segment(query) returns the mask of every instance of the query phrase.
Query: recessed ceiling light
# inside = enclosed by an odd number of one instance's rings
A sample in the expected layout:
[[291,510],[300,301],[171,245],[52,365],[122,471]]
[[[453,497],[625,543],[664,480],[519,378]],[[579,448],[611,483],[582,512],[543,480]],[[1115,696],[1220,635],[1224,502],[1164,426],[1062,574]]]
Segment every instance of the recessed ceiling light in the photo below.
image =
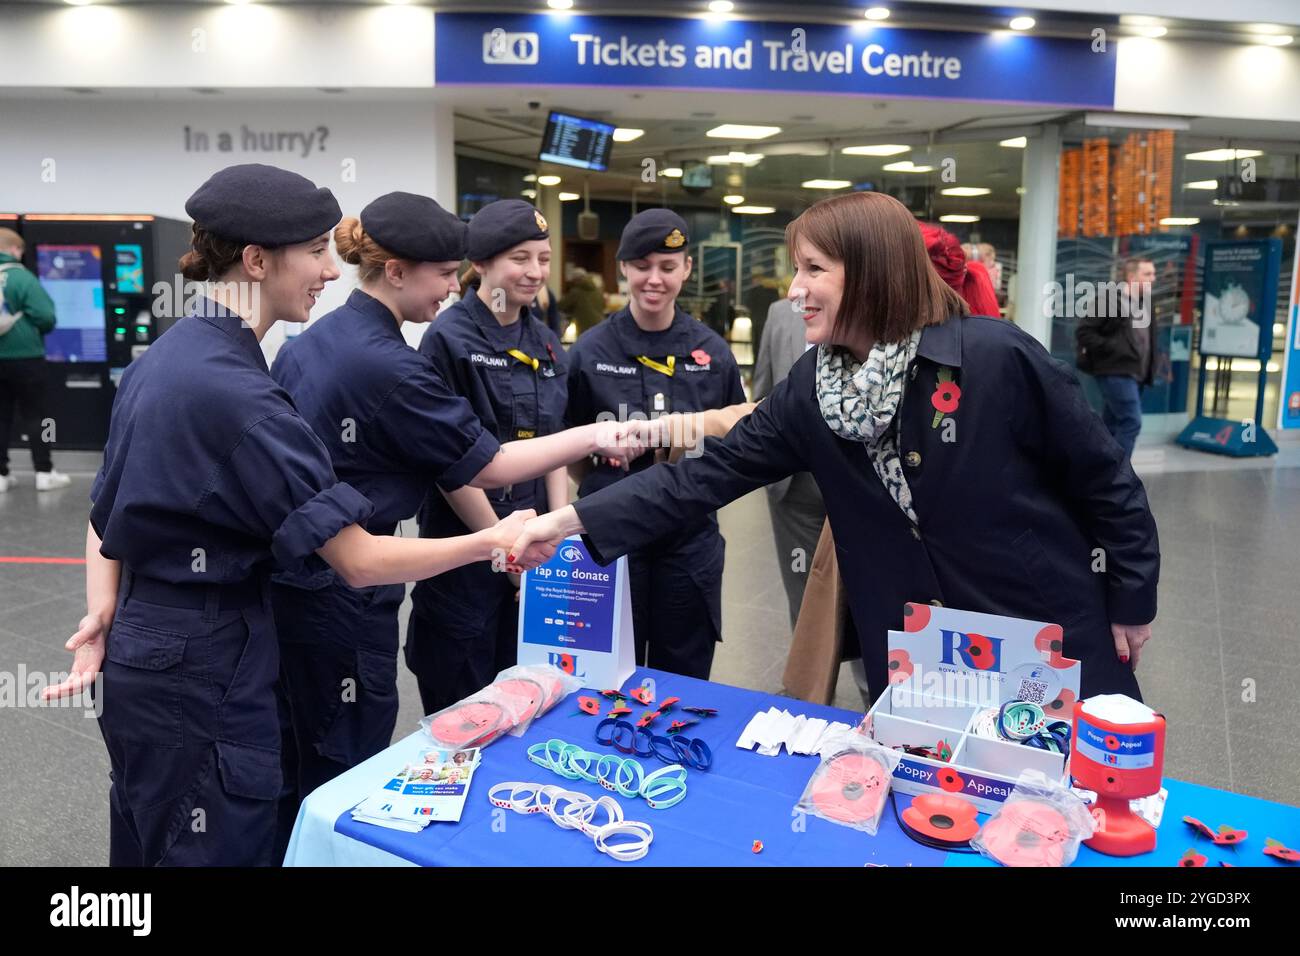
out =
[[709,11],[713,13],[720,14],[731,13],[734,9],[734,4],[733,0],[710,0],[708,7]]
[[553,10],[570,10],[573,6],[573,0],[547,0],[547,6]]
[[874,6],[867,9],[864,13],[865,19],[878,21],[888,19],[890,15],[890,9],[880,6]]
[[1025,31],[1033,29],[1036,24],[1034,17],[1024,16],[1019,16],[1010,20],[1008,25],[1012,30],[1021,31]]
[[709,156],[706,161],[710,165],[721,165],[742,164],[746,166],[753,166],[762,160],[763,154],[757,153],[734,152],[727,154]]
[[776,212],[775,207],[755,205],[747,205],[733,207],[732,211],[736,213],[750,215],[764,215]]
[[950,214],[939,216],[940,222],[961,223],[972,223],[980,221],[980,217],[976,215],[958,214]]
[[927,173],[933,171],[934,167],[925,165],[914,165],[910,159],[882,165],[883,171],[914,173]]
[[730,194],[722,197],[724,203],[735,206],[743,203],[745,198],[743,195],[735,194]]
[[91,4],[94,0],[65,0],[65,3],[75,6],[86,6]]
[[706,136],[716,138],[725,138],[750,140],[766,138],[781,132],[783,128],[776,126],[770,126],[735,124],[723,124],[707,131]]
[[1203,190],[1210,191],[1217,190],[1218,186],[1217,178],[1208,180],[1186,182],[1184,189],[1195,190]]
[[999,146],[1010,148],[1027,148],[1027,136],[1020,136],[999,141]]
[[1259,37],[1258,42],[1266,45],[1275,46],[1285,46],[1293,43],[1293,36],[1289,35],[1269,35]]
[[536,182],[538,178],[536,174],[530,173],[523,176],[522,180],[525,182]]
[[679,167],[669,167],[660,171],[660,175],[669,178],[681,178],[683,175],[683,170]]
[[634,141],[644,135],[644,129],[617,127],[614,132],[612,137],[614,142],[621,143]]
[[1200,219],[1196,217],[1167,217],[1160,220],[1160,225],[1169,226],[1191,226],[1199,223]]
[[1142,36],[1149,38],[1159,38],[1165,36],[1168,32],[1167,28],[1163,26],[1151,26],[1147,27],[1138,27],[1135,32]]
[[879,144],[877,145],[865,145],[844,147],[841,152],[847,155],[880,156],[891,156],[910,151],[911,147],[907,145],[891,144]]
[[1219,148],[1186,154],[1184,158],[1188,160],[1211,162],[1224,162],[1233,160],[1257,157],[1263,154],[1261,150],[1249,149],[1235,149]]
[[942,195],[964,197],[975,197],[988,195],[991,193],[991,189],[983,187],[951,187],[940,190]]
[[526,198],[531,199],[535,199],[537,196],[537,190],[529,188],[521,190],[521,195]]
[[810,179],[802,183],[802,188],[813,189],[834,190],[848,188],[853,184],[849,180],[831,179]]
[[564,202],[574,201],[581,198],[581,194],[570,192],[559,192],[558,197],[559,201]]
[[559,184],[563,181],[559,175],[539,175],[536,180],[539,185],[546,186],[554,186]]

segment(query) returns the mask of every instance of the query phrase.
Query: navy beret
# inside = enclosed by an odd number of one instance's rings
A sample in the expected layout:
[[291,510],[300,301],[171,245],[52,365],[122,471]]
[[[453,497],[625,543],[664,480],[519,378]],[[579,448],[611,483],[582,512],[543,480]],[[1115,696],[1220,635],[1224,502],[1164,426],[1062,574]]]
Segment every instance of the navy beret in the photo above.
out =
[[270,247],[276,247],[309,241],[330,231],[343,218],[340,208],[330,189],[318,187],[300,174],[262,163],[228,166],[214,174],[186,201],[185,210],[198,226],[229,240]]
[[527,201],[515,199],[505,199],[490,203],[478,211],[469,221],[466,257],[473,262],[482,262],[520,243],[531,240],[549,238],[548,224],[541,213]]
[[411,193],[396,191],[381,196],[362,209],[359,219],[366,233],[383,248],[403,258],[421,262],[459,261],[464,257],[467,227],[458,217],[444,209],[434,199]]
[[670,210],[662,208],[646,209],[631,218],[623,230],[616,258],[622,261],[639,259],[657,252],[665,253],[684,252],[689,241],[688,228],[684,219]]

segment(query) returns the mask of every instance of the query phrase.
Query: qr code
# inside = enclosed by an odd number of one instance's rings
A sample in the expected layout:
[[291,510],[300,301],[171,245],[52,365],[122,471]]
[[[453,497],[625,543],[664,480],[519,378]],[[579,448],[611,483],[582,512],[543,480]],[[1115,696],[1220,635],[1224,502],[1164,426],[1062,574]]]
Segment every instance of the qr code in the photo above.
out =
[[1046,682],[1022,679],[1017,696],[1018,700],[1040,704],[1044,702],[1048,686]]

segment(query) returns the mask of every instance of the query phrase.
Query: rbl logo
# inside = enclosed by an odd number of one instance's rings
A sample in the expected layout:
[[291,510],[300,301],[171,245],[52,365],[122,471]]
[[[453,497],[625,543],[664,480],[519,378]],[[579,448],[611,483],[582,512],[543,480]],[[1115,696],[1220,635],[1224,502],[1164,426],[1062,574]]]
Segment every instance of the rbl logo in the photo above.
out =
[[953,656],[954,652],[960,657],[962,662],[971,669],[1001,672],[1000,659],[1002,639],[973,633],[965,633],[941,629],[942,649],[942,663],[951,665],[955,663]]
[[548,663],[558,668],[567,674],[581,678],[586,677],[585,672],[578,672],[577,655],[565,653],[552,652],[548,654]]
[[574,563],[582,559],[583,553],[581,549],[573,545],[568,545],[560,549],[559,553],[561,558],[568,563]]

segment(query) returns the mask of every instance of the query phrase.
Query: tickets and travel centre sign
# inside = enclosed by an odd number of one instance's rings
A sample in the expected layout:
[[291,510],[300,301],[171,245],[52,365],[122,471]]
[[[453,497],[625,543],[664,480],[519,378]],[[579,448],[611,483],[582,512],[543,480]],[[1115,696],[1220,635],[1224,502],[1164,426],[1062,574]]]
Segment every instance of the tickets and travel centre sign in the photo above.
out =
[[1114,41],[1097,50],[1091,39],[893,29],[870,24],[836,25],[669,18],[636,18],[601,16],[437,13],[435,17],[435,85],[607,86],[667,89],[778,92],[960,100],[1111,109],[1114,103],[1116,56]]

